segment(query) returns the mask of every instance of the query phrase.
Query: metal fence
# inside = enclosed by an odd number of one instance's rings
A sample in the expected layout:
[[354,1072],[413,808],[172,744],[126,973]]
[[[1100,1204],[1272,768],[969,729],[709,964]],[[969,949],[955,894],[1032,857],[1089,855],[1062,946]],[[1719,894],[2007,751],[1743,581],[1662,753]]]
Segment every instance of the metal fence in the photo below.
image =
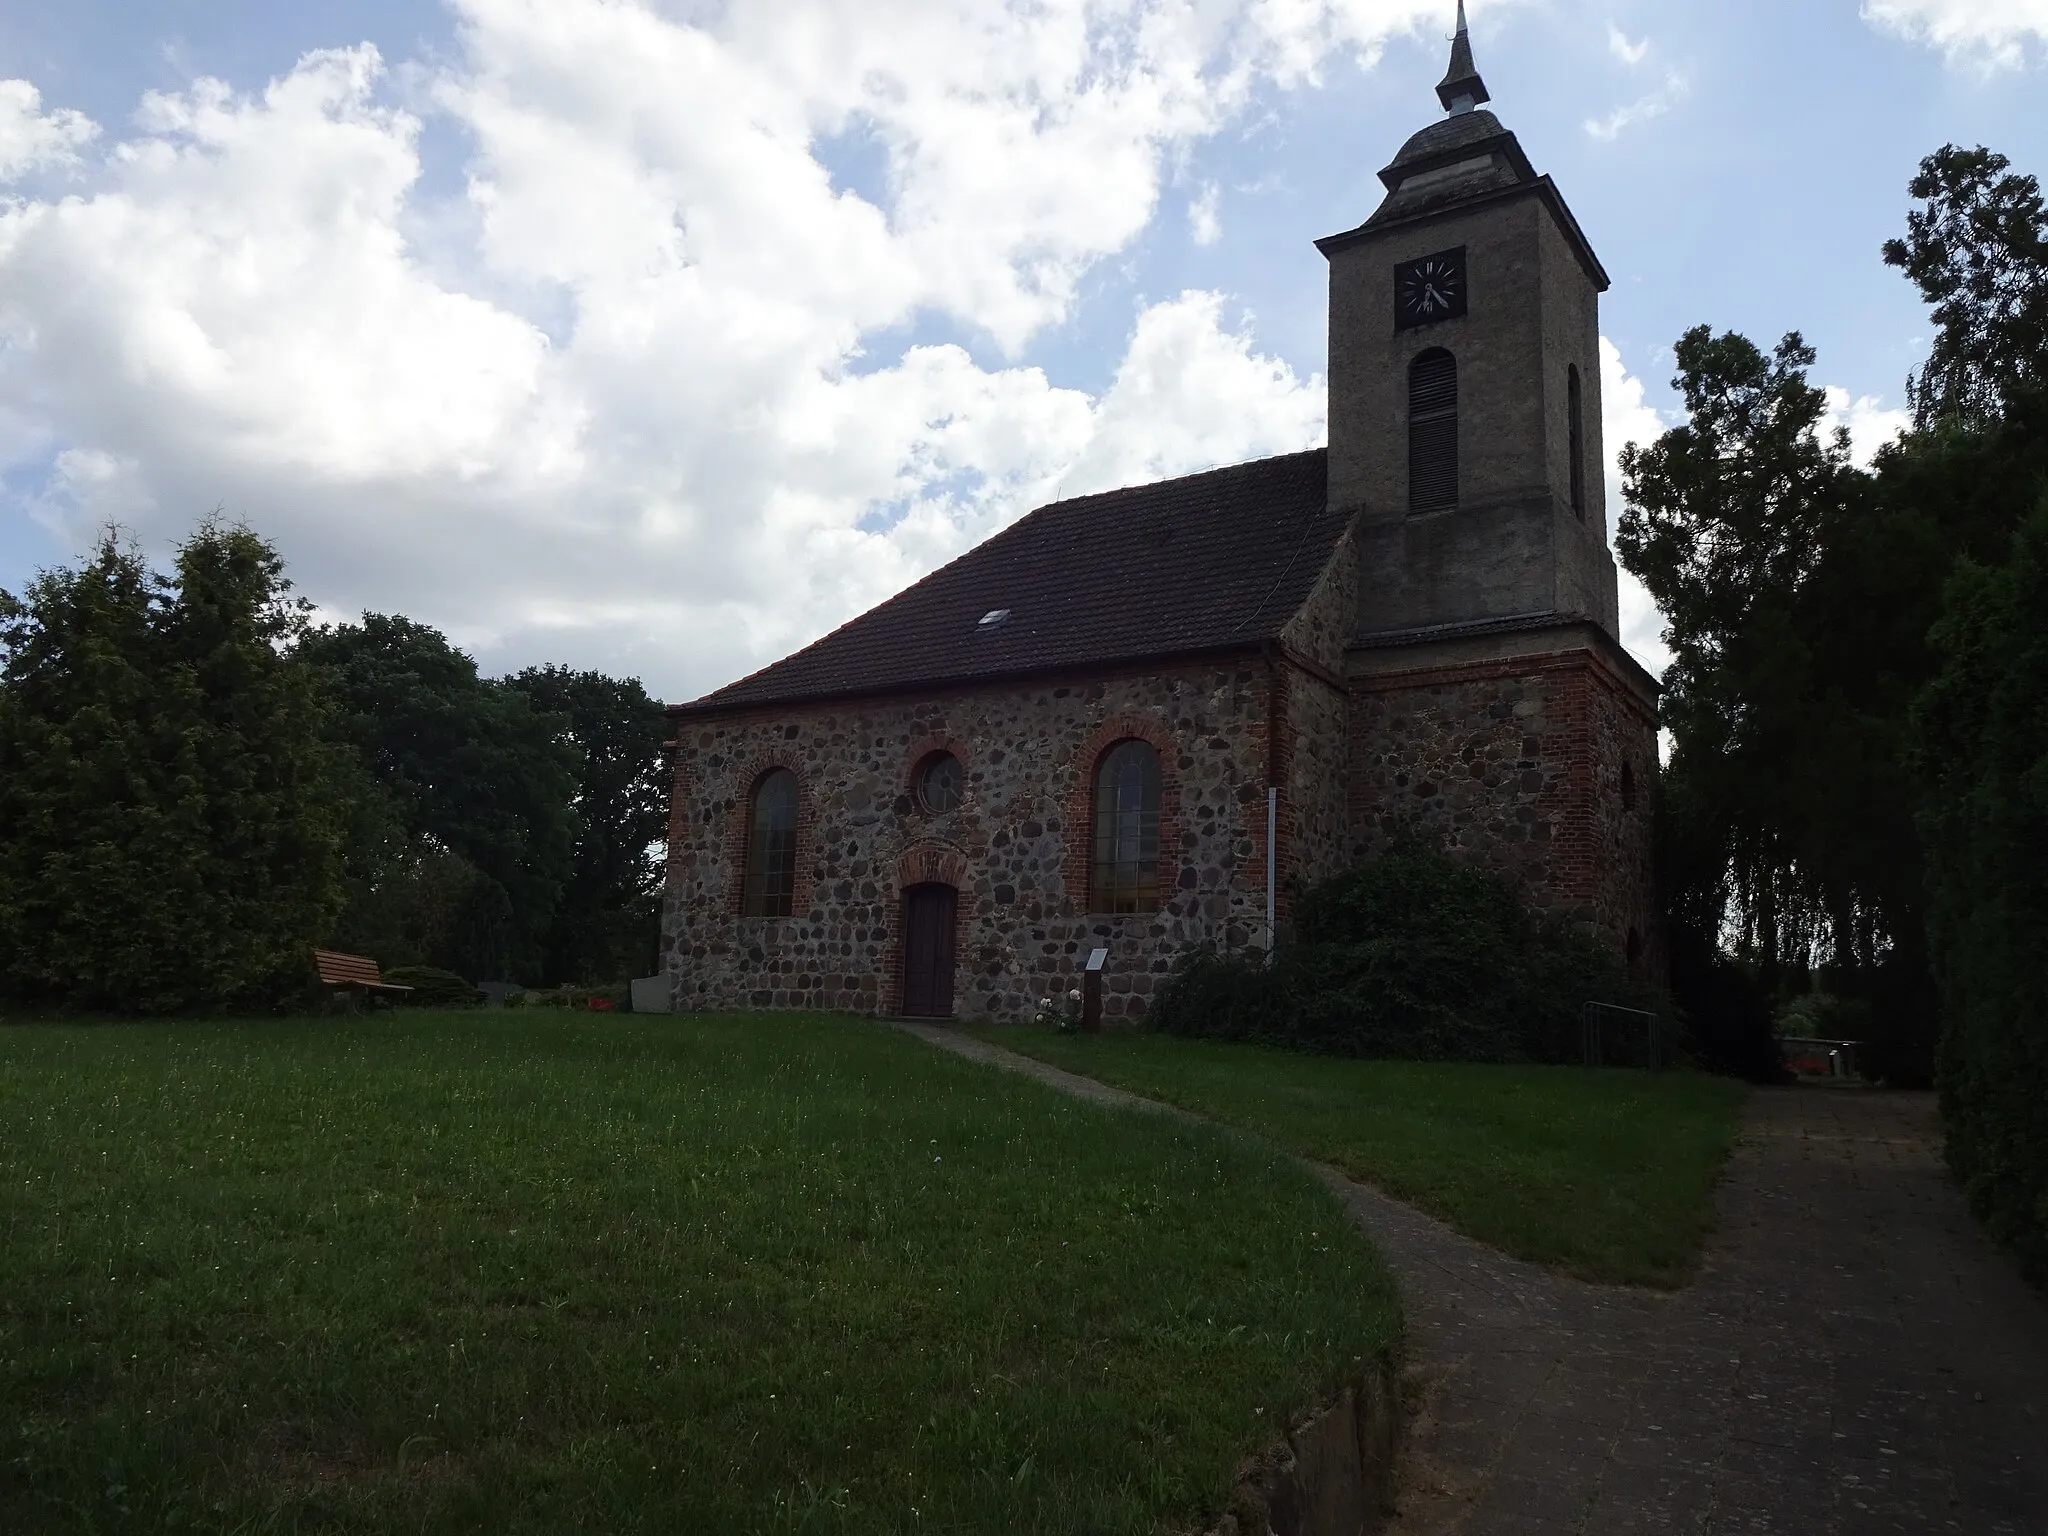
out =
[[1813,1037],[1780,1036],[1778,1042],[1785,1066],[1799,1077],[1851,1082],[1861,1080],[1857,1057],[1863,1042]]
[[1666,1044],[1662,1021],[1657,1014],[1643,1010],[1595,1002],[1585,1003],[1581,1015],[1583,1060],[1587,1067],[1609,1066],[1660,1069],[1666,1065]]

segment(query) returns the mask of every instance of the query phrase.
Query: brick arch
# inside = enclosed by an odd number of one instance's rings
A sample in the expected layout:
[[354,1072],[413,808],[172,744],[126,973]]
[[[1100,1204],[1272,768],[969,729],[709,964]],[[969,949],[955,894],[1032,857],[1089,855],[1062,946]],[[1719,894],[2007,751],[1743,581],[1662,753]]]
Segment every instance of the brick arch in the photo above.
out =
[[1075,759],[1075,780],[1066,798],[1065,845],[1062,869],[1070,910],[1078,914],[1090,911],[1094,830],[1094,800],[1097,772],[1103,756],[1118,743],[1132,738],[1148,742],[1159,755],[1161,777],[1159,878],[1162,892],[1161,912],[1171,910],[1181,894],[1180,877],[1183,863],[1179,743],[1169,722],[1159,716],[1119,713],[1106,719],[1087,736]]
[[[973,759],[965,744],[956,738],[942,734],[927,734],[912,741],[901,764],[900,788],[911,795],[915,806],[915,771],[927,757],[938,752],[950,753],[961,763],[963,774],[963,808],[972,803],[972,775]],[[924,814],[920,806],[916,813]]]
[[906,894],[912,886],[935,883],[952,886],[956,893],[955,934],[955,1007],[964,990],[959,981],[968,961],[972,919],[972,899],[969,886],[970,865],[967,855],[955,845],[927,839],[913,844],[899,857],[887,906],[886,991],[885,1011],[892,1015],[901,1013],[904,999],[906,955],[905,914]]
[[784,748],[758,755],[736,781],[741,787],[727,816],[726,847],[728,875],[727,910],[735,916],[743,916],[748,826],[753,800],[762,779],[779,768],[793,773],[797,783],[797,827],[791,919],[751,919],[756,922],[793,920],[807,915],[813,901],[815,874],[816,801],[807,777],[796,755]]
[[906,850],[897,861],[896,885],[899,892],[917,884],[936,883],[951,885],[958,889],[965,887],[968,875],[968,859],[962,851],[948,844],[936,842],[921,842]]

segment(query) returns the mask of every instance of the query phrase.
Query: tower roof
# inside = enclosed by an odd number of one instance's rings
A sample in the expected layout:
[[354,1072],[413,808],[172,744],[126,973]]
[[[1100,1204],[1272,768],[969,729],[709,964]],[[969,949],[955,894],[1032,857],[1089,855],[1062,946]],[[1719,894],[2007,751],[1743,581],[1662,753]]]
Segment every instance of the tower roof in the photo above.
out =
[[[1490,111],[1474,110],[1430,124],[1406,140],[1393,161],[1378,174],[1389,191],[1398,191],[1410,180],[1450,168],[1488,173],[1501,186],[1535,181],[1538,177],[1515,138]],[[1428,185],[1440,184],[1445,178],[1431,174]]]
[[1446,75],[1435,89],[1445,110],[1454,114],[1468,112],[1490,100],[1490,95],[1474,62],[1463,0],[1458,0],[1457,25]]
[[1574,253],[1599,291],[1606,291],[1610,281],[1550,177],[1538,173],[1512,132],[1480,105],[1491,99],[1473,58],[1463,0],[1458,0],[1457,25],[1448,72],[1436,90],[1448,114],[1412,135],[1379,175],[1388,195],[1360,227],[1316,242],[1326,257],[1389,230],[1516,197],[1536,195],[1549,206]]

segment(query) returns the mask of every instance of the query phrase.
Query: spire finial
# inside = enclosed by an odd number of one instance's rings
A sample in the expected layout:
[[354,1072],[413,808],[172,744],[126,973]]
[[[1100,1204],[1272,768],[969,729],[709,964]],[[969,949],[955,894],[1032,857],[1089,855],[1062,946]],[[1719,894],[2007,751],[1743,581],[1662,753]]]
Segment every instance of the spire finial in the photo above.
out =
[[1473,60],[1464,0],[1457,0],[1457,27],[1452,46],[1449,69],[1436,91],[1446,112],[1456,115],[1468,112],[1491,99]]

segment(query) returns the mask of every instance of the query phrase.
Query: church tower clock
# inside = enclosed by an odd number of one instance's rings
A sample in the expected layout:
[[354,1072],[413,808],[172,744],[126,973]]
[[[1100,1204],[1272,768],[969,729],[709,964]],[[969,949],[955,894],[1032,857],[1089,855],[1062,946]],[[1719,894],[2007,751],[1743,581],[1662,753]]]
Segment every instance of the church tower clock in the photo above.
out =
[[1418,833],[1507,868],[1547,907],[1594,921],[1644,965],[1655,964],[1647,800],[1656,775],[1655,682],[1619,645],[1616,570],[1608,545],[1600,400],[1599,298],[1610,280],[1561,193],[1490,110],[1460,0],[1448,69],[1436,92],[1445,115],[1410,138],[1381,173],[1387,196],[1360,227],[1317,242],[1330,267],[1328,493],[1332,510],[1351,514],[1356,598],[1347,670],[1352,682],[1351,821],[1356,852]]

